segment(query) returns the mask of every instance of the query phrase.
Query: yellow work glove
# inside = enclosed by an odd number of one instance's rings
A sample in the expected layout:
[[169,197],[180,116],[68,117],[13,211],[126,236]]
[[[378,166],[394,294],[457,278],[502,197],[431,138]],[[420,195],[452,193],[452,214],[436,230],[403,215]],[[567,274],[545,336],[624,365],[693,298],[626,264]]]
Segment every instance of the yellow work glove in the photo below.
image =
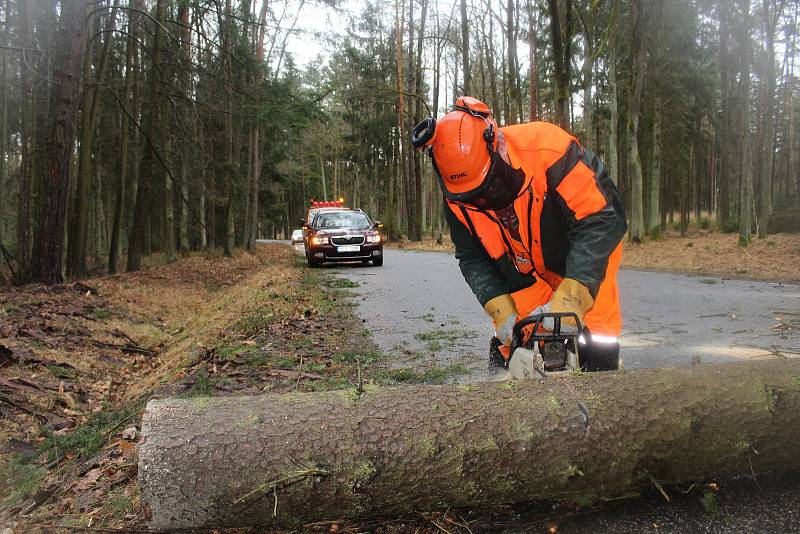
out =
[[[558,287],[554,293],[550,301],[546,306],[550,308],[547,311],[555,313],[568,312],[575,312],[582,324],[585,315],[593,306],[594,300],[590,293],[589,289],[581,283],[573,279],[565,278]],[[562,331],[566,333],[571,333],[563,327],[571,328],[574,332],[578,330],[574,320],[566,319],[562,321]],[[549,325],[545,322],[544,327],[552,330],[552,319]]]
[[485,304],[484,308],[486,312],[492,319],[495,327],[496,337],[505,345],[510,345],[513,333],[513,328],[517,321],[518,312],[514,301],[509,294],[502,294],[490,300]]

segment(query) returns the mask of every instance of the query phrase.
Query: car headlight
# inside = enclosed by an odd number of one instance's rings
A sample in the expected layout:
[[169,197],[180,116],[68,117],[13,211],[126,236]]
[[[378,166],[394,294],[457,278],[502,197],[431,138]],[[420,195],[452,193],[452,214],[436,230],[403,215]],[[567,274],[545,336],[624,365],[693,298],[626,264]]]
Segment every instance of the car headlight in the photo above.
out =
[[369,243],[380,243],[381,241],[381,237],[378,233],[374,235],[367,235],[366,240]]
[[317,245],[323,245],[328,243],[328,237],[324,236],[317,236],[312,238],[312,244]]

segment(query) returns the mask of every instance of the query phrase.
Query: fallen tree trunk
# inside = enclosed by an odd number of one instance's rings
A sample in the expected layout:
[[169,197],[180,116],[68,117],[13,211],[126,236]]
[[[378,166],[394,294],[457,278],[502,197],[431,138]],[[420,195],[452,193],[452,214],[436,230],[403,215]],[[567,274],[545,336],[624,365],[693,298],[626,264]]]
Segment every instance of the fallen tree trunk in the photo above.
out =
[[389,515],[448,507],[482,507],[496,503],[541,500],[565,500],[584,503],[636,493],[644,485],[698,480],[724,475],[800,467],[800,360],[774,360],[714,366],[576,375],[539,381],[492,382],[466,385],[422,386],[256,396],[153,401],[148,404],[142,426],[139,473],[142,498],[151,506],[153,528],[260,526],[265,527],[296,526],[319,520]]

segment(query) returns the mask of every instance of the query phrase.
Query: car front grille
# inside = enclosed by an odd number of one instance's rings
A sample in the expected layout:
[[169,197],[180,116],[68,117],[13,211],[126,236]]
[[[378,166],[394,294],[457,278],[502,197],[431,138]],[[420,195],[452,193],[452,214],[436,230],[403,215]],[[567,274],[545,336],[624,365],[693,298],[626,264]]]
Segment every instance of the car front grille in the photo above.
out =
[[337,245],[362,245],[365,241],[365,237],[362,235],[354,235],[350,236],[340,236],[332,237],[331,240],[332,244]]

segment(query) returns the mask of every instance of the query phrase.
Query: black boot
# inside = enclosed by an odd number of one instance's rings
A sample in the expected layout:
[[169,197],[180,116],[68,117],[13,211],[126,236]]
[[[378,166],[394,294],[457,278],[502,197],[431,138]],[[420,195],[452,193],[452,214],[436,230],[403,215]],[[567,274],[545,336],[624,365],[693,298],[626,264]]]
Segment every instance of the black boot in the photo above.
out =
[[584,329],[582,337],[585,341],[584,343],[578,342],[580,366],[582,370],[591,372],[600,371],[618,370],[621,366],[620,347],[618,342],[609,343],[594,341],[588,329]]
[[498,338],[493,336],[490,342],[489,361],[489,369],[502,368],[508,368],[508,363],[503,356],[500,350],[502,343]]

